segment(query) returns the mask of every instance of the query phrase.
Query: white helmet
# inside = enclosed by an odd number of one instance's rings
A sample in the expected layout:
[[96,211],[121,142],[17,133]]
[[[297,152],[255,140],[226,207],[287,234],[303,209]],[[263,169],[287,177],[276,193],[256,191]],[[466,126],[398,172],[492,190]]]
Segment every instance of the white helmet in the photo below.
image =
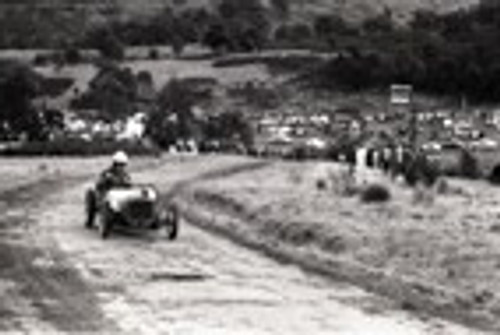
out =
[[112,160],[113,164],[122,164],[124,165],[128,164],[129,159],[126,153],[122,151],[118,151],[113,155]]

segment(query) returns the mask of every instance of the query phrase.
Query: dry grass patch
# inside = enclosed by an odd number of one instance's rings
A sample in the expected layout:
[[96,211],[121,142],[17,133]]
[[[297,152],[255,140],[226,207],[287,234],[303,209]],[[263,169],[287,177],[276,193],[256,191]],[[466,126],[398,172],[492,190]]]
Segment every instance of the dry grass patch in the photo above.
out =
[[[222,195],[238,205],[246,215],[251,217],[249,229],[258,233],[266,239],[273,239],[292,245],[319,250],[327,257],[342,256],[342,260],[380,271],[403,282],[410,278],[410,282],[424,283],[423,287],[436,287],[428,292],[454,292],[457,296],[456,301],[446,301],[466,314],[486,310],[490,313],[500,312],[500,285],[500,235],[497,228],[500,223],[500,193],[485,182],[456,180],[448,181],[444,191],[435,196],[435,189],[427,189],[433,196],[432,201],[415,201],[415,190],[403,186],[392,184],[385,179],[380,180],[375,188],[375,199],[385,199],[390,196],[391,201],[373,202],[368,206],[359,206],[363,202],[357,197],[347,197],[335,189],[341,189],[343,169],[335,165],[327,165],[312,163],[293,163],[281,162],[267,168],[237,175],[224,179],[208,181],[197,186],[198,190]],[[328,190],[318,192],[316,180],[330,181]],[[357,283],[372,288],[371,283]],[[445,298],[435,297],[440,301]],[[293,182],[300,179],[301,183]]]

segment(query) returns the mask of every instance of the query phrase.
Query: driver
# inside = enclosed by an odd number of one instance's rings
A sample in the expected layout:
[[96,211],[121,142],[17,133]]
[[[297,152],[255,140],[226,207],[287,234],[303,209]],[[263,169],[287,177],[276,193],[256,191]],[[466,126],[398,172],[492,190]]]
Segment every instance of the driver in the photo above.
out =
[[114,154],[112,158],[112,162],[111,166],[102,172],[97,183],[97,188],[98,192],[103,193],[108,191],[113,188],[122,187],[127,187],[131,185],[131,178],[126,169],[129,161],[128,157],[125,152],[119,151]]

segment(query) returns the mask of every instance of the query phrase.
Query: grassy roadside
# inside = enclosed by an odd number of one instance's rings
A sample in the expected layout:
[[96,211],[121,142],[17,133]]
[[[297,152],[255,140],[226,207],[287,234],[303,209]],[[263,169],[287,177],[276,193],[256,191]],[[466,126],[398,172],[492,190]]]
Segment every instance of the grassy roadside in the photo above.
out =
[[[299,263],[303,268],[323,273],[338,279],[345,280],[395,299],[406,309],[417,310],[461,322],[479,328],[499,331],[500,298],[497,294],[500,282],[500,237],[498,233],[500,194],[494,189],[482,184],[453,181],[454,186],[431,202],[415,203],[414,193],[409,189],[384,181],[391,190],[393,201],[383,204],[362,204],[358,197],[347,197],[337,191],[342,181],[342,172],[337,166],[312,163],[301,164],[289,163],[277,163],[272,166],[198,183],[180,202],[180,206],[191,221],[281,260]],[[316,182],[320,178],[327,180],[329,187],[319,191]]]

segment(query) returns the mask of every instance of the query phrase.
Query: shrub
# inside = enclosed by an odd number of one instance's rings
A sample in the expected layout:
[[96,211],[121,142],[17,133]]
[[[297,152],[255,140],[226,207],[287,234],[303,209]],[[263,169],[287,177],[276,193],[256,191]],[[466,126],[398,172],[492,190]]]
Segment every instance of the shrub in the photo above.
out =
[[33,60],[33,65],[36,66],[45,66],[49,63],[50,59],[50,58],[48,55],[40,53],[39,53],[37,54],[36,54]]
[[426,186],[430,187],[434,185],[437,181],[440,175],[440,172],[438,168],[434,163],[427,161],[427,162],[422,173],[423,175],[423,181]]
[[440,171],[436,163],[431,161],[424,156],[419,156],[408,164],[404,169],[404,176],[406,183],[410,186],[415,186],[418,182],[422,182],[429,187],[433,186],[438,179],[440,174]]
[[326,180],[322,179],[318,179],[316,182],[316,186],[317,190],[322,191],[326,190],[328,187],[327,188],[327,184]]
[[442,195],[449,194],[451,190],[449,183],[445,179],[441,178],[437,181],[436,186],[436,193],[440,195]]
[[500,165],[496,165],[492,170],[490,174],[489,179],[490,183],[500,185]]
[[362,191],[361,196],[361,200],[366,203],[379,202],[385,202],[390,200],[391,196],[389,190],[385,186],[377,184],[373,184],[368,186]]
[[63,57],[65,62],[69,64],[77,64],[82,62],[82,57],[81,53],[79,49],[74,47],[66,48],[63,52]]
[[151,60],[158,60],[160,58],[160,54],[158,49],[154,48],[153,48],[149,50],[148,54],[148,58]]
[[460,166],[461,174],[463,177],[470,178],[475,178],[479,177],[480,173],[477,160],[474,156],[473,154],[466,150],[464,150],[461,155],[460,160]]

